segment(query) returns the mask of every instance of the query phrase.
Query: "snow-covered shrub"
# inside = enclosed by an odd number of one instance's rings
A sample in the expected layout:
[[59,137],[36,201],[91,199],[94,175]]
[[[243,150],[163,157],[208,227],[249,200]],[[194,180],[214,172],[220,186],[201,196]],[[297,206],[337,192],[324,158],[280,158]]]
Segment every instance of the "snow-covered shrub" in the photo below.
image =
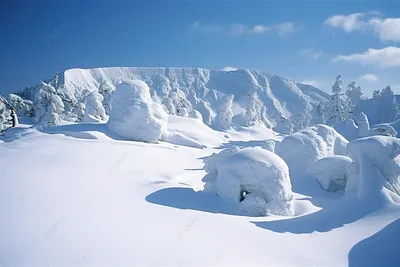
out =
[[9,117],[10,113],[6,106],[6,105],[0,98],[0,131],[2,131],[10,127],[10,125],[7,119]]
[[64,110],[64,104],[61,98],[57,94],[57,92],[55,88],[49,84],[42,82],[36,94],[34,103],[35,107],[35,123],[44,127],[50,127],[58,125],[61,123],[61,116]]
[[172,91],[168,94],[170,95],[162,101],[162,105],[166,108],[167,112],[172,115],[176,115],[184,117],[187,117],[188,115],[192,110],[192,106],[190,102],[186,99],[182,91]]
[[271,140],[265,140],[267,141],[263,144],[262,148],[272,152],[276,151],[275,150],[275,146],[276,142],[274,140],[270,139]]
[[111,132],[125,139],[148,142],[156,142],[166,130],[168,117],[161,104],[155,102],[151,99],[150,90],[146,83],[139,80],[135,80],[119,84],[112,96],[110,117],[107,125]]
[[313,177],[317,179],[323,189],[329,192],[343,191],[345,189],[349,174],[348,173],[349,168],[351,167],[352,161],[349,157],[336,155],[334,156],[329,156],[321,159],[315,162],[308,171]]
[[9,102],[16,110],[19,115],[33,116],[34,114],[34,105],[32,101],[23,99],[19,96],[14,94],[9,94]]
[[346,193],[356,194],[359,198],[369,197],[375,191],[379,190],[383,186],[398,195],[400,195],[400,140],[392,137],[378,136],[373,136],[355,140],[349,143],[347,147],[348,152],[354,163],[354,171],[353,175],[350,175],[346,189]]
[[389,124],[380,124],[378,125],[374,125],[369,131],[369,136],[378,135],[382,135],[386,136],[395,137],[397,136],[397,131]]
[[287,136],[280,142],[275,145],[275,153],[282,157],[288,165],[290,169],[291,177],[301,176],[301,174],[314,164],[313,163],[322,158],[335,155],[346,155],[346,146],[348,141],[331,127],[320,124],[312,126]]
[[214,127],[218,130],[225,130],[230,129],[232,121],[233,114],[232,110],[232,106],[234,97],[234,95],[224,95],[220,100],[218,105],[217,108],[217,115],[215,118],[214,123]]
[[98,122],[105,121],[109,118],[108,117],[102,103],[104,99],[102,95],[96,92],[92,92],[87,96],[86,100],[85,111],[83,121],[88,122]]
[[245,148],[235,153],[224,160],[219,164],[216,182],[216,193],[221,197],[238,204],[243,212],[248,215],[257,216],[263,216],[269,214],[283,215],[284,216],[294,215],[294,206],[288,167],[284,161],[280,157],[273,153],[259,147]]

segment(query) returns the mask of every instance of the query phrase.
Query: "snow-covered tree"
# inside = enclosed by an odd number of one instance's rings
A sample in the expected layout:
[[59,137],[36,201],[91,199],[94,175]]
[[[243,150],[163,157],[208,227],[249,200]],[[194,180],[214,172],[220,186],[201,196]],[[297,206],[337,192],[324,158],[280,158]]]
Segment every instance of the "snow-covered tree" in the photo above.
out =
[[186,99],[182,91],[172,91],[168,94],[170,95],[162,101],[162,104],[167,112],[172,115],[176,115],[180,116],[187,117],[192,110],[192,106],[190,102]]
[[103,82],[102,82],[99,87],[99,92],[103,97],[103,99],[102,104],[105,110],[106,114],[109,114],[110,112],[110,106],[111,96],[114,91],[115,91],[115,87],[112,83],[107,80]]
[[[261,115],[263,108],[263,104],[259,98],[257,93],[256,91],[252,91],[248,96],[246,102],[245,121],[245,125],[248,126],[254,125],[254,122],[262,122],[262,115]],[[265,108],[264,111],[265,113]]]
[[328,125],[334,125],[343,121],[351,115],[349,115],[350,111],[350,108],[349,110],[348,104],[343,98],[343,85],[342,76],[340,75],[338,76],[337,76],[336,80],[332,87],[332,92],[333,94],[325,109],[326,114],[325,117]]
[[378,119],[378,123],[390,122],[394,121],[397,117],[399,112],[397,103],[396,98],[390,86],[385,87],[387,88],[382,89],[379,95],[378,100],[378,113],[376,114],[379,114]]
[[372,94],[372,98],[375,99],[377,99],[379,97],[380,93],[380,91],[378,90],[374,90]]
[[10,115],[9,108],[7,108],[8,103],[4,99],[0,97],[0,132],[10,127],[10,125],[8,121],[9,113]]
[[232,106],[234,97],[234,95],[230,94],[226,95],[221,98],[217,107],[217,116],[216,116],[214,121],[214,125],[217,130],[226,130],[230,128],[231,126],[233,114],[232,110]]
[[57,92],[55,88],[49,84],[42,82],[37,91],[35,97],[34,105],[35,107],[35,123],[36,123],[45,127],[50,127],[61,124],[61,117],[65,107],[63,102],[61,98],[57,94]]
[[85,111],[83,121],[91,122],[95,121],[99,122],[101,121],[105,121],[109,118],[106,114],[105,108],[103,107],[102,103],[104,99],[102,95],[101,94],[96,92],[92,92],[87,96],[86,100]]
[[34,105],[32,101],[23,99],[19,96],[15,94],[9,94],[9,97],[8,97],[10,105],[12,105],[16,110],[18,115],[34,116]]
[[362,90],[360,86],[356,86],[356,82],[354,81],[349,83],[347,89],[346,94],[348,102],[348,105],[350,109],[353,114],[357,115],[361,112],[360,107],[360,101],[362,98],[363,94]]

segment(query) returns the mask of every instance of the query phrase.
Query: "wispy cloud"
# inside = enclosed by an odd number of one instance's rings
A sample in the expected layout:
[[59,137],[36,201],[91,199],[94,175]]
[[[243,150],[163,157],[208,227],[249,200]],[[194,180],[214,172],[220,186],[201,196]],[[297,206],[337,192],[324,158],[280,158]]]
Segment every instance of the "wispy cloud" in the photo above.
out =
[[320,51],[316,51],[312,49],[302,49],[304,50],[300,50],[299,53],[302,56],[308,57],[317,60],[315,59],[319,59],[323,54],[324,53]]
[[394,67],[400,67],[400,48],[391,46],[386,48],[378,49],[369,49],[363,53],[359,53],[348,55],[339,55],[332,60],[335,62],[339,61],[354,62],[359,62],[365,65],[372,65],[385,68]]
[[341,29],[348,33],[358,31],[362,32],[366,32],[370,31],[377,35],[382,41],[400,41],[400,18],[382,18],[380,13],[375,11],[364,13],[357,13],[346,15],[337,15],[329,17],[325,20],[324,24],[336,28]]
[[369,74],[365,74],[359,77],[360,80],[368,82],[375,82],[379,81],[379,79],[375,74],[367,73]]
[[201,32],[207,34],[223,34],[234,37],[241,36],[256,35],[260,35],[264,34],[268,32],[273,32],[277,33],[282,36],[286,35],[296,30],[296,28],[294,24],[290,22],[280,23],[282,24],[268,25],[258,24],[249,26],[244,24],[237,23],[228,25],[211,24],[207,24],[197,21],[191,25],[190,30],[195,31]]

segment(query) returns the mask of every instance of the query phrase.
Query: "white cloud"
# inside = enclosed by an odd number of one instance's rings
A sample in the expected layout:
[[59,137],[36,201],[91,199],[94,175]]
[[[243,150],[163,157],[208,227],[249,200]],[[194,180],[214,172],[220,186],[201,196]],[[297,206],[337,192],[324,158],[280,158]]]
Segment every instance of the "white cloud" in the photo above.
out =
[[238,70],[238,69],[234,67],[227,66],[223,68],[222,67],[221,71],[225,71],[229,72],[230,71],[234,71]]
[[379,80],[379,78],[374,74],[366,74],[359,77],[359,79],[363,81],[372,82],[380,81]]
[[300,83],[313,86],[316,87],[318,86],[318,83],[314,80],[303,80],[305,81],[301,81]]
[[344,55],[339,55],[332,60],[335,62],[340,61],[355,62],[359,62],[365,65],[373,65],[381,67],[400,67],[400,48],[391,46],[386,48],[378,49],[374,49],[370,48],[365,52],[360,54]]
[[303,49],[305,50],[300,50],[299,53],[300,55],[314,59],[315,59],[315,60],[320,58],[323,54],[323,52],[312,50],[314,49]]
[[363,31],[371,31],[375,33],[382,41],[400,41],[400,18],[380,18],[380,13],[372,11],[374,12],[362,13],[356,13],[348,15],[336,15],[329,18],[325,20],[324,24],[332,27],[341,29],[346,32]]
[[208,34],[225,34],[229,36],[238,36],[255,35],[259,35],[264,34],[268,32],[273,32],[277,33],[282,36],[290,33],[295,30],[295,25],[289,22],[268,26],[270,25],[255,24],[257,25],[250,26],[242,24],[233,24],[226,26],[227,25],[209,24],[204,24],[197,20],[190,28],[190,30],[202,32]]

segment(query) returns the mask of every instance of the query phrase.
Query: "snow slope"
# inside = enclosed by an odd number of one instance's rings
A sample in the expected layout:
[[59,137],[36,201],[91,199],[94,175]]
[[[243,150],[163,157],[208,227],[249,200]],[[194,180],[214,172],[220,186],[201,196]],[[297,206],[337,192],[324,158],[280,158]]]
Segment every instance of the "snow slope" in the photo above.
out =
[[391,255],[379,246],[396,247],[399,234],[398,221],[400,210],[399,205],[370,205],[347,198],[339,200],[340,195],[324,191],[315,179],[306,184],[294,184],[293,188],[296,217],[269,216],[256,218],[237,215],[231,204],[211,193],[202,192],[203,158],[224,148],[235,146],[245,147],[262,146],[266,139],[281,140],[280,136],[259,125],[235,131],[217,132],[195,119],[169,116],[168,131],[205,145],[206,149],[162,142],[155,144],[115,140],[104,124],[69,124],[47,129],[43,132],[24,127],[7,130],[4,136],[0,136],[0,201],[0,266],[58,266],[62,267],[83,266],[337,266],[374,266],[381,261],[386,266],[396,266],[399,256],[391,250]]

